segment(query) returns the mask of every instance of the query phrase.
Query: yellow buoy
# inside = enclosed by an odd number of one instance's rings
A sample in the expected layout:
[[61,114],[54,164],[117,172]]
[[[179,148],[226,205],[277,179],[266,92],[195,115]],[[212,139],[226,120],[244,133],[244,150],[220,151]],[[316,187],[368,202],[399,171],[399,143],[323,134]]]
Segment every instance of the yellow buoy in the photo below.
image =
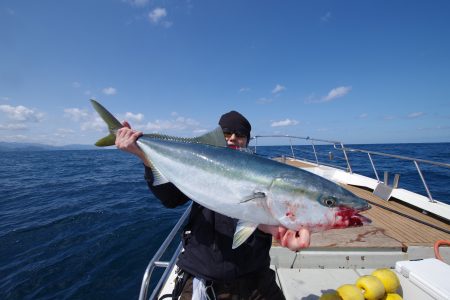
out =
[[381,299],[384,295],[385,293],[385,289],[382,282],[376,277],[371,275],[368,275],[364,276],[360,276],[356,282],[356,286],[363,290],[363,295],[365,299],[370,300],[377,300]]
[[345,300],[364,300],[363,293],[363,291],[355,285],[349,284],[344,284],[337,289],[337,292],[342,299]]
[[372,275],[378,278],[383,284],[386,291],[386,293],[395,293],[399,287],[400,283],[398,278],[396,274],[392,270],[385,268],[383,269],[378,269],[373,272]]
[[385,298],[382,299],[384,300],[403,300],[403,299],[399,294],[393,293],[387,293],[385,297]]

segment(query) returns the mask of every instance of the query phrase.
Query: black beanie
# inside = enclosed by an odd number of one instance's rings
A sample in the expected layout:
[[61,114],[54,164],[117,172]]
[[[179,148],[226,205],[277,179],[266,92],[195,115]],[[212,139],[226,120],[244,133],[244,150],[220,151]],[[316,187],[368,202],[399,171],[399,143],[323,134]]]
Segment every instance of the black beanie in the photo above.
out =
[[247,136],[247,141],[250,141],[250,138],[251,126],[248,120],[242,115],[239,112],[235,111],[231,111],[227,113],[222,115],[219,121],[219,124],[223,130],[228,130],[234,132],[238,132]]

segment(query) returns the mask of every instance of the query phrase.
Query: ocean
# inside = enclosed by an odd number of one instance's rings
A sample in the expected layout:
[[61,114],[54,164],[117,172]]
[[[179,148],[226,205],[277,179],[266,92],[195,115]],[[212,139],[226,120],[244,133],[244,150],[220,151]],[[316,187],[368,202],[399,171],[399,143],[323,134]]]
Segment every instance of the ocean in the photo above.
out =
[[[143,177],[144,166],[133,156],[113,149],[105,150],[2,152],[0,158],[0,299],[134,299],[138,297],[143,274],[151,258],[186,208],[165,209],[149,191]],[[450,143],[424,144],[350,145],[355,148],[382,152],[450,163]],[[373,159],[382,180],[384,171],[400,174],[399,187],[407,188],[426,195],[413,163],[394,160],[383,161],[379,156]],[[442,167],[433,168],[420,163],[425,178],[434,198],[450,204],[450,170]],[[348,153],[354,171],[374,178],[373,171],[366,154]],[[340,152],[325,146],[317,146],[320,161],[346,166]],[[270,157],[292,151],[288,146],[257,147],[257,154]],[[316,160],[309,147],[297,146],[295,155]],[[330,161],[330,151],[333,157]]]

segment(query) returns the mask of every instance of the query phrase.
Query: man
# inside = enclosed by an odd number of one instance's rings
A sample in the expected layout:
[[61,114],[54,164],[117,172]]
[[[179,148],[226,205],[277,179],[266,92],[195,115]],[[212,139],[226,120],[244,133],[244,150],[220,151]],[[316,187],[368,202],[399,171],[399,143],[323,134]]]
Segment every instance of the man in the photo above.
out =
[[[271,245],[272,235],[280,241],[281,245],[295,251],[309,246],[309,231],[305,229],[299,232],[288,230],[282,227],[262,225],[240,246],[233,250],[232,243],[237,220],[225,216],[208,209],[194,202],[188,223],[184,231],[183,241],[184,251],[179,258],[177,264],[189,277],[181,295],[181,299],[202,299],[208,297],[212,299],[285,299],[275,280],[275,274],[270,268],[270,261],[269,252]],[[130,125],[125,121],[122,128],[117,132],[116,145],[119,149],[135,154],[145,163],[145,177],[151,190],[164,206],[172,208],[186,203],[189,199],[171,183],[153,186],[153,176],[145,155],[135,142],[143,133],[131,129]],[[235,110],[221,116],[219,123],[223,131],[228,147],[236,149],[247,148],[250,138],[251,126],[247,119]]]

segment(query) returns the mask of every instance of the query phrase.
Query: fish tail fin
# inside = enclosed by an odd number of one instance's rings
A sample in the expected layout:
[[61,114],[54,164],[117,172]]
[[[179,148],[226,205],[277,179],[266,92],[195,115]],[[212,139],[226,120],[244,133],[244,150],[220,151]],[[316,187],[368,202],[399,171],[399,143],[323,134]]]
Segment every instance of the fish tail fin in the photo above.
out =
[[122,128],[123,126],[114,116],[99,103],[92,99],[90,101],[94,108],[107,125],[110,133],[109,135],[102,138],[95,143],[95,145],[101,147],[110,146],[115,144],[116,133],[118,129]]

